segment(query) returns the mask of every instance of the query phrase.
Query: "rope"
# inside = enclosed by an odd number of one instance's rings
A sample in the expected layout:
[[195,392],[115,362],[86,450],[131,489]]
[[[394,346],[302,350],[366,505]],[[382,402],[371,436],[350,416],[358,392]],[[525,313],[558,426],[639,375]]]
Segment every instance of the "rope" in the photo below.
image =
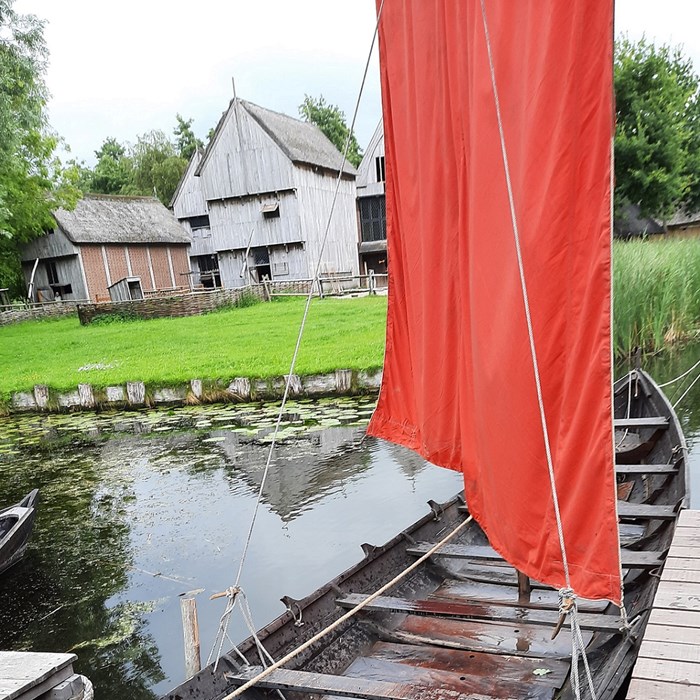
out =
[[[500,103],[496,79],[492,48],[486,13],[485,0],[480,0],[485,39],[489,63],[489,67],[496,112],[502,157],[506,181],[510,213],[522,295],[527,325],[529,345],[535,380],[537,396],[555,517],[565,579],[565,587],[559,595],[569,594],[573,595],[570,582],[570,575],[557,490],[547,422],[545,410],[531,314],[520,241],[520,235],[515,206]],[[578,626],[577,609],[574,601],[568,610],[571,616],[572,634],[572,668],[574,675],[576,697],[580,698],[578,678],[578,654],[582,654],[590,688],[592,700],[597,700],[586,656],[582,635],[574,633]]]
[[700,379],[700,372],[698,375],[688,387],[680,397],[673,405],[673,409],[675,409],[685,397],[693,387]]
[[[314,273],[307,297],[303,314],[279,410],[272,435],[265,466],[234,584],[233,590],[240,590],[239,585],[260,506],[274,451],[285,407],[289,396],[292,379],[313,295],[314,286],[318,284],[324,251],[326,246],[345,165],[361,101],[378,32],[379,23],[385,1],[382,0],[378,15],[353,114],[343,152],[335,187]],[[220,619],[216,640],[208,658],[209,663],[214,650],[218,646],[217,660],[214,670],[216,670],[234,605],[229,595],[229,602]]]
[[664,383],[658,384],[659,388],[663,388],[672,384],[684,378],[700,365],[700,359],[692,367],[685,372],[678,376]]
[[353,617],[364,608],[395,585],[422,564],[469,524],[474,518],[470,515],[427,552],[392,579],[360,603],[298,647],[251,679],[231,693],[220,699],[223,700],[232,700],[237,697],[294,658],[345,622]]

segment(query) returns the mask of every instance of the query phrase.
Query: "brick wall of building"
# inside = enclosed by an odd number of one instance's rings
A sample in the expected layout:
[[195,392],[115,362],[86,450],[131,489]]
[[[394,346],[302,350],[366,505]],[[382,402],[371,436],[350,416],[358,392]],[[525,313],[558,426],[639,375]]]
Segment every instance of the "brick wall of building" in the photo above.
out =
[[149,269],[149,265],[147,251],[148,246],[136,245],[130,245],[128,248],[129,258],[131,262],[132,272],[133,276],[139,277],[141,281],[142,290],[154,290],[153,281]]
[[171,278],[170,269],[167,253],[167,246],[160,246],[152,245],[149,246],[151,258],[156,284],[156,288],[170,288],[176,285]]
[[107,289],[107,279],[100,245],[81,245],[80,250],[88,288],[87,292],[90,299],[94,301],[101,301],[109,299],[109,295]]
[[105,245],[104,247],[106,252],[107,262],[109,270],[109,276],[112,284],[128,276],[128,268],[126,259],[125,250],[123,245]]
[[190,277],[187,273],[189,272],[190,268],[188,252],[186,248],[182,246],[170,246],[171,255],[175,277],[176,286],[188,287],[190,283]]

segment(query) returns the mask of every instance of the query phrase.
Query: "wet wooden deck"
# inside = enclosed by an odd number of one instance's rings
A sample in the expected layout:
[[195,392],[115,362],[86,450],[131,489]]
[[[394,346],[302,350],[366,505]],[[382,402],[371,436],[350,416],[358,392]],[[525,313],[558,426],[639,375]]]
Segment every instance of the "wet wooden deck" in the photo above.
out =
[[678,525],[655,598],[653,607],[627,695],[627,700],[697,700],[700,696],[700,511],[687,510],[681,513]]

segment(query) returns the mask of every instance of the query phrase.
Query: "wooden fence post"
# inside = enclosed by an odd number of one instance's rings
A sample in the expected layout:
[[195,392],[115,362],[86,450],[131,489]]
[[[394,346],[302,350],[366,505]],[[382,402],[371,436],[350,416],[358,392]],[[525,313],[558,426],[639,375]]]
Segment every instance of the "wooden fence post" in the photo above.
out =
[[190,678],[198,673],[201,669],[200,648],[200,644],[196,605],[196,600],[193,598],[183,598],[181,601],[181,611],[183,627],[184,639],[185,669],[187,678]]

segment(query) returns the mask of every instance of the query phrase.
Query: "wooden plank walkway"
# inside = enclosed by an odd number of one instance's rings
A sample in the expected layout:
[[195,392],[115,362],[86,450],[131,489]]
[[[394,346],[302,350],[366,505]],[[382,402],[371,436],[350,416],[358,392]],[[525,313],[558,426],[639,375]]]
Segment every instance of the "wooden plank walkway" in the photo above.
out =
[[655,598],[653,607],[627,695],[627,700],[698,700],[700,696],[700,511],[685,510],[681,513],[678,525]]

